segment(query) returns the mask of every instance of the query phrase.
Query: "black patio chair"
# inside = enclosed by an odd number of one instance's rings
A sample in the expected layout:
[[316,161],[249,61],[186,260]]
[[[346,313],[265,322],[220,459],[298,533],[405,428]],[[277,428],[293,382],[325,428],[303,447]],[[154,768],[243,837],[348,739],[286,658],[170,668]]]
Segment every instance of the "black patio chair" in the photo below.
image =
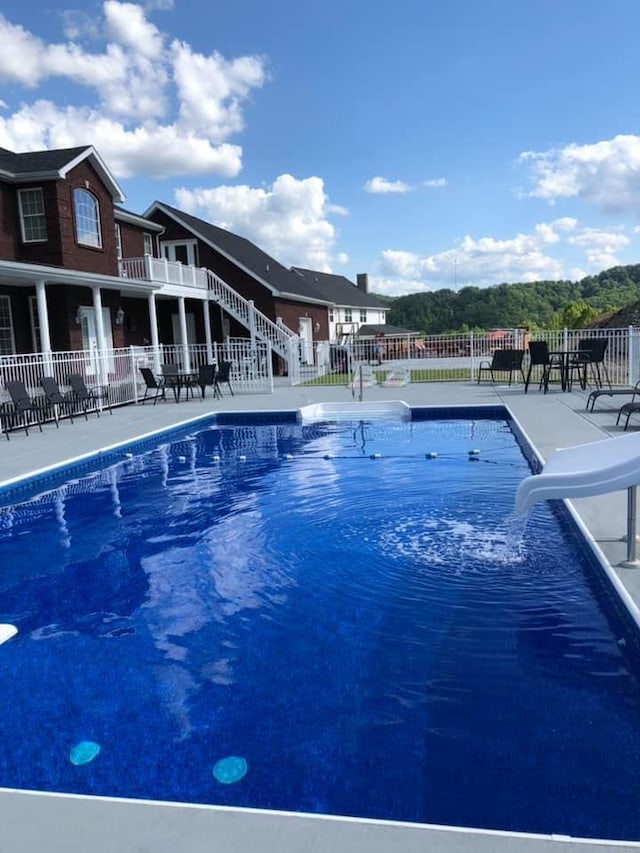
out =
[[[67,413],[72,424],[75,405],[72,393],[66,393],[61,391],[54,377],[41,377],[40,382],[46,400],[54,414],[57,424],[61,414]],[[86,411],[85,414],[85,419],[87,419]]]
[[498,349],[494,351],[491,362],[485,361],[480,362],[478,374],[478,385],[484,373],[489,373],[491,377],[491,381],[495,383],[495,373],[508,373],[509,377],[509,385],[511,385],[513,373],[520,371],[523,380],[526,384],[526,380],[522,366],[524,355],[524,350],[518,349]]
[[68,382],[71,388],[71,396],[76,407],[81,408],[86,416],[89,409],[94,405],[97,416],[100,417],[100,404],[104,404],[112,415],[112,411],[109,396],[109,386],[87,386],[83,377],[79,374],[70,374],[68,377]]
[[148,396],[150,400],[153,395],[154,406],[158,399],[160,398],[166,401],[166,388],[164,378],[158,379],[150,368],[144,367],[139,368],[145,382],[145,392],[142,401],[143,406]]
[[220,388],[220,384],[223,383],[227,384],[231,395],[234,396],[233,389],[231,385],[230,378],[231,371],[233,366],[232,362],[223,361],[219,364],[215,373],[214,384],[214,394],[217,396],[222,397],[222,393]]
[[42,424],[46,411],[46,406],[40,404],[32,397],[28,394],[24,382],[20,381],[7,381],[5,387],[11,398],[12,409],[9,413],[9,428],[13,429],[19,420],[25,429],[25,433],[28,437],[29,416],[33,415],[41,433],[42,431]]
[[611,384],[605,361],[605,356],[609,339],[592,337],[580,339],[578,343],[578,350],[570,357],[567,368],[569,386],[570,388],[574,377],[577,377],[582,389],[586,391],[589,367],[591,376],[597,388],[603,388],[602,374],[603,372],[610,390]]
[[216,365],[204,365],[199,367],[197,384],[200,388],[203,400],[205,397],[205,390],[207,386],[211,386],[213,389],[214,398],[221,396],[220,391],[216,383]]
[[550,355],[548,345],[545,341],[531,341],[528,346],[529,352],[529,364],[525,381],[525,393],[527,393],[532,373],[535,368],[542,368],[539,384],[539,388],[544,389],[545,395],[548,391],[549,383],[552,371],[557,370],[560,379],[562,380],[563,374],[563,365],[562,358],[554,355]]

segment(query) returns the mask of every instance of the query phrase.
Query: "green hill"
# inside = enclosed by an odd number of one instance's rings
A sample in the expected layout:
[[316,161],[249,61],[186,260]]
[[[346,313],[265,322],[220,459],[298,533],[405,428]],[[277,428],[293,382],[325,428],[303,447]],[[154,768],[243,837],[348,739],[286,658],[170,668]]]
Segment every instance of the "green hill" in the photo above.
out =
[[614,267],[576,282],[565,281],[540,281],[528,283],[505,283],[486,288],[469,286],[456,291],[446,289],[397,297],[390,302],[387,321],[391,324],[430,334],[439,334],[471,329],[510,328],[525,326],[532,328],[551,328],[566,325],[576,328],[583,326],[599,314],[618,309],[640,299],[640,264]]

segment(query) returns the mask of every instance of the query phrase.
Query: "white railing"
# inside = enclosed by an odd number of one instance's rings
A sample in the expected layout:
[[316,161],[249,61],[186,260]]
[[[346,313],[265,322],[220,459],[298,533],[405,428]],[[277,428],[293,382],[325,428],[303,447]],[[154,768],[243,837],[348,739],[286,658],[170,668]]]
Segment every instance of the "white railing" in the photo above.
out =
[[589,337],[606,339],[608,343],[604,362],[612,384],[617,385],[633,384],[640,379],[640,327],[629,327],[622,329],[570,330],[542,330],[531,332],[522,329],[430,336],[403,335],[385,338],[380,344],[373,339],[355,339],[347,344],[314,342],[313,364],[301,366],[299,381],[303,383],[338,385],[349,385],[355,364],[371,365],[381,378],[395,365],[409,367],[411,382],[444,381],[476,381],[481,361],[490,360],[495,349],[513,348],[525,350],[524,369],[528,369],[528,344],[530,340],[545,340],[551,350],[577,350],[579,340]]
[[208,289],[207,274],[205,269],[162,258],[157,258],[147,255],[141,258],[128,258],[119,260],[119,273],[121,277],[147,281],[155,281],[195,288],[206,291]]
[[297,335],[283,324],[274,322],[256,308],[252,301],[246,299],[211,271],[207,270],[209,292],[212,298],[232,316],[262,340],[269,343],[276,353],[289,362],[292,351],[290,345],[291,340],[299,340]]
[[[96,350],[25,354],[0,357],[0,404],[10,400],[5,384],[10,381],[22,381],[31,397],[40,397],[43,393],[40,382],[43,376],[52,376],[63,392],[70,390],[69,374],[81,374],[88,387],[107,384],[109,391],[109,402],[113,406],[135,403],[143,397],[145,385],[140,372],[140,367],[149,367],[154,371],[163,363],[181,365],[184,354],[183,346],[161,346],[158,353],[151,347],[132,347],[109,350],[101,354]],[[247,339],[240,339],[224,344],[214,344],[213,358],[215,362],[232,361],[231,381],[234,393],[271,393],[273,389],[272,367],[269,346],[256,340],[253,344]],[[209,362],[205,345],[189,346],[190,369],[196,374],[200,366]],[[101,408],[104,401],[97,400],[97,406]]]
[[242,324],[252,336],[270,344],[276,353],[287,362],[288,376],[296,377],[298,365],[292,360],[299,357],[298,348],[290,346],[290,341],[299,339],[297,335],[283,324],[274,322],[255,307],[253,302],[244,298],[233,288],[209,270],[146,255],[141,258],[133,258],[121,259],[119,263],[119,273],[121,277],[150,281],[155,281],[186,286],[208,291],[210,297],[216,302],[231,316]]

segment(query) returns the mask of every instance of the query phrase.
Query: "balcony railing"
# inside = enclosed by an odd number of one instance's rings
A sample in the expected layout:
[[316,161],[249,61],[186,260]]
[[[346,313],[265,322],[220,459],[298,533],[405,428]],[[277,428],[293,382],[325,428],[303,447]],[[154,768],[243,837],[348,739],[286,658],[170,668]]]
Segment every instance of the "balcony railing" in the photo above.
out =
[[139,258],[128,258],[119,260],[119,275],[124,278],[167,283],[191,287],[206,291],[208,289],[207,270],[162,258],[155,258],[149,255]]

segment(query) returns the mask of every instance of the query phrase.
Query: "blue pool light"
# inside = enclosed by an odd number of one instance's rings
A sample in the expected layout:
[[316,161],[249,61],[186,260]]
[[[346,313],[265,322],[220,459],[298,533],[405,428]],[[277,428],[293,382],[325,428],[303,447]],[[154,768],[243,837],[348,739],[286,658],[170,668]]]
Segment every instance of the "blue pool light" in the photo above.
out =
[[217,762],[213,769],[213,775],[215,779],[223,784],[232,784],[238,782],[246,775],[248,768],[247,760],[242,757],[236,756],[228,756]]
[[81,741],[70,749],[69,759],[72,764],[76,766],[84,765],[94,760],[102,749],[98,743],[90,741]]

